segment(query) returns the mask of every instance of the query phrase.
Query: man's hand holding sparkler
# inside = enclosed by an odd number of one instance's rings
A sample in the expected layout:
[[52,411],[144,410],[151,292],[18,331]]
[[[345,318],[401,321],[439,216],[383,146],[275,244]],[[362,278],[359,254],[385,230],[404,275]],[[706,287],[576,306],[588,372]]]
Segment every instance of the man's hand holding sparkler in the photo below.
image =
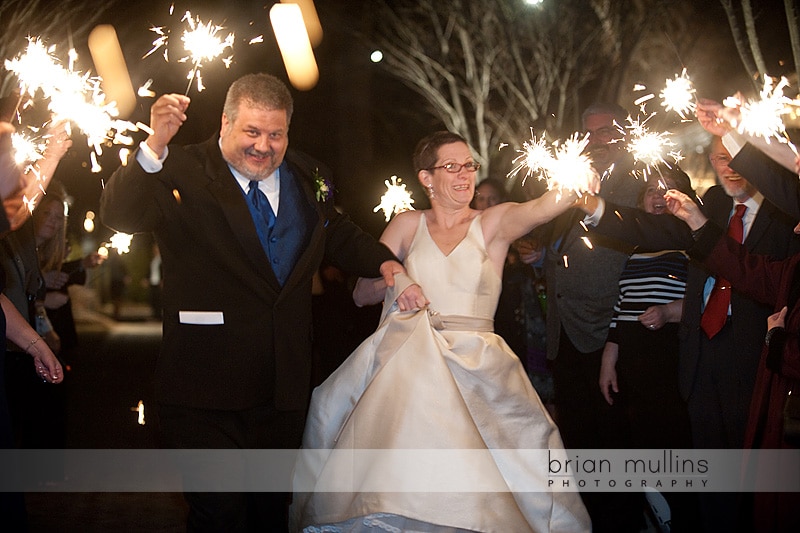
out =
[[720,137],[733,130],[733,125],[729,122],[733,117],[732,112],[736,111],[732,109],[728,110],[721,104],[713,100],[707,99],[698,99],[696,106],[696,115],[700,124],[707,132]]
[[669,189],[664,195],[668,210],[674,215],[682,220],[689,226],[692,231],[697,231],[706,224],[708,220],[699,207],[689,196],[675,189]]
[[190,103],[190,98],[184,95],[174,94],[161,95],[151,107],[150,118],[150,126],[153,132],[148,137],[146,141],[147,145],[159,158],[163,156],[168,144],[177,133],[187,118],[185,113]]

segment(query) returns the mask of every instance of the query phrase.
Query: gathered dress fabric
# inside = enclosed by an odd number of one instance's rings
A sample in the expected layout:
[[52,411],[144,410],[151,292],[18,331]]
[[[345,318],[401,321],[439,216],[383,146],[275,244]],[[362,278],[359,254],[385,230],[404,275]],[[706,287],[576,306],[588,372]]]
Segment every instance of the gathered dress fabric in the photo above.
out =
[[[565,454],[559,432],[537,396],[518,358],[492,330],[492,322],[502,283],[486,252],[480,215],[474,218],[464,239],[446,256],[432,240],[423,213],[405,261],[408,277],[420,285],[430,303],[429,310],[400,312],[393,300],[405,288],[401,282],[387,292],[381,324],[314,393],[295,475],[295,494],[291,512],[292,529],[310,532],[402,531],[575,532],[591,530],[589,518],[577,492],[549,490],[548,453]],[[364,450],[405,451],[401,458],[370,465]],[[442,477],[441,457],[465,457],[465,461],[451,465],[458,482],[450,486]],[[352,459],[352,464],[342,468],[341,454]]]

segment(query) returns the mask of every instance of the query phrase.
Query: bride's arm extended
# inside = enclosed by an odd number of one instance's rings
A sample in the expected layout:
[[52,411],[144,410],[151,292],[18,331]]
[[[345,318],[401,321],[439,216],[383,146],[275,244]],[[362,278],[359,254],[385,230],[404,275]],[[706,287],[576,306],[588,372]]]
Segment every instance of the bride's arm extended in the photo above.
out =
[[573,206],[577,197],[576,192],[566,190],[564,191],[549,191],[540,197],[523,203],[505,203],[486,209],[483,214],[484,226],[484,233],[487,243],[495,242],[501,245],[510,243],[527,234],[534,228],[551,220]]

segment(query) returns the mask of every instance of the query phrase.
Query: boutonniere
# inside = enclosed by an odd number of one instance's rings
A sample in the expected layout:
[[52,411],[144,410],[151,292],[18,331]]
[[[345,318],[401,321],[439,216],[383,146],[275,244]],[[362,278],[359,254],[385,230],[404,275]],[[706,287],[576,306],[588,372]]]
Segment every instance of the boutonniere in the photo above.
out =
[[330,182],[319,174],[318,168],[316,168],[312,175],[314,182],[316,200],[324,202],[331,198],[333,193],[333,188]]

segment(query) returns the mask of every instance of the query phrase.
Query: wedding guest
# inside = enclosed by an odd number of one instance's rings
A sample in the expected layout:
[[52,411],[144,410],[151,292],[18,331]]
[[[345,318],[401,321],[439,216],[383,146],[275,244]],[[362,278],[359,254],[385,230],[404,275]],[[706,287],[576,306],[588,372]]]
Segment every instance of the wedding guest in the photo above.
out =
[[[767,318],[768,329],[760,357],[744,443],[745,448],[791,449],[800,447],[798,433],[786,426],[787,406],[800,382],[800,352],[798,348],[798,333],[800,329],[800,253],[781,260],[749,252],[745,246],[725,234],[725,230],[713,221],[708,219],[690,199],[675,190],[666,194],[669,210],[688,224],[695,242],[688,250],[692,258],[702,262],[714,273],[727,279],[733,288],[771,307],[776,311]],[[761,531],[797,531],[800,526],[800,515],[797,510],[800,499],[800,493],[778,492],[758,492],[753,495],[755,504],[752,521],[743,527]],[[776,469],[780,473],[781,463],[770,462],[756,463],[756,478],[774,482]]]
[[[706,449],[739,449],[743,446],[748,416],[767,319],[773,311],[770,307],[735,289],[731,290],[729,284],[697,261],[690,260],[680,330],[679,382],[681,395],[687,402],[694,447]],[[749,182],[750,175],[742,176],[731,168],[731,157],[720,138],[715,137],[710,147],[709,158],[721,184],[707,190],[702,199],[702,213],[721,227],[726,227],[753,253],[770,255],[776,258],[785,258],[800,250],[800,240],[793,232],[794,222]],[[629,240],[641,253],[669,249],[688,249],[693,243],[690,229],[681,221],[618,208],[618,213],[605,213],[594,231]],[[711,530],[731,530],[741,521],[737,511],[743,495],[736,493],[699,493],[701,520],[704,528]]]
[[[628,256],[629,246],[621,242],[587,230],[581,223],[582,213],[576,210],[558,216],[552,225],[552,232],[547,241],[545,269],[547,294],[547,355],[552,361],[555,395],[556,419],[567,447],[576,449],[619,448],[624,437],[624,419],[618,406],[608,405],[598,389],[597,383],[603,351],[617,298],[619,278]],[[635,207],[642,183],[632,176],[633,159],[627,149],[626,129],[627,111],[618,105],[610,103],[596,103],[588,107],[582,115],[583,129],[590,136],[587,151],[594,167],[602,177],[599,196],[618,205]],[[592,519],[594,532],[626,532],[637,533],[643,525],[642,500],[626,493],[581,492]],[[587,238],[593,246],[587,246]]]
[[[31,213],[24,199],[33,197],[39,186],[46,188],[60,160],[72,144],[61,123],[51,126],[44,157],[38,164],[41,173],[38,178],[35,172],[21,172],[12,155],[11,134],[16,130],[3,116],[0,120],[0,198],[3,203],[3,214],[0,218],[0,237],[4,237],[11,231],[19,229]],[[1,309],[0,314],[0,353],[2,357],[0,364],[0,448],[13,447],[14,442],[6,390],[5,362],[6,340],[28,347],[28,354],[33,357],[36,370],[42,378],[58,384],[63,378],[62,370],[55,356],[44,344],[39,342],[40,338],[5,295],[0,294]],[[0,494],[0,513],[7,527],[23,531],[28,528],[23,494],[7,492]],[[0,291],[5,290],[5,274],[0,270]]]
[[[682,250],[664,250],[650,253],[632,253],[619,279],[619,294],[603,355],[599,377],[600,390],[609,404],[619,403],[626,417],[630,438],[625,448],[686,449],[692,447],[691,433],[686,401],[681,397],[678,384],[679,348],[679,332],[689,259]],[[639,202],[640,209],[653,215],[669,216],[664,195],[666,190],[677,189],[695,198],[689,177],[677,166],[660,165],[651,169]],[[671,531],[691,530],[698,519],[694,495],[666,491],[663,495],[669,506]],[[579,204],[589,216],[585,223],[592,225],[597,223],[599,214],[609,209],[623,218],[626,211],[587,195]]]

